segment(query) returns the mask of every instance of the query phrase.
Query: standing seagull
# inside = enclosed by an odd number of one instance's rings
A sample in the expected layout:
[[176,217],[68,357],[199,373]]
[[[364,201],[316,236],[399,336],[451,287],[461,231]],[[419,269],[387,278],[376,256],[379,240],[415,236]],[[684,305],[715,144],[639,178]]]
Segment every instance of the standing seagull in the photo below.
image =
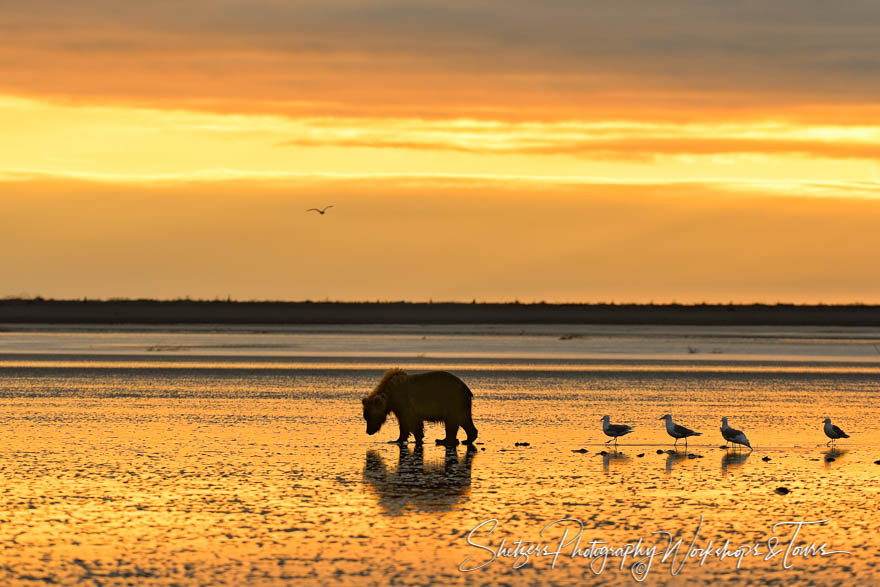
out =
[[314,208],[307,209],[306,211],[315,211],[319,213],[320,215],[324,215],[327,210],[328,209],[334,207],[333,205],[328,205],[322,209]]
[[[622,424],[610,424],[610,417],[606,414],[602,419],[603,431],[606,436],[612,437],[616,446],[618,437],[628,434],[634,431],[633,426]],[[605,442],[605,445],[612,441],[610,440]]]
[[722,417],[721,433],[725,440],[730,443],[734,443],[747,446],[751,452],[752,448],[746,436],[742,431],[732,428],[728,424],[728,417]]
[[833,445],[834,440],[841,438],[849,438],[849,435],[847,434],[837,426],[831,423],[831,419],[826,417],[824,421],[824,431],[825,435],[831,439],[826,445],[826,446],[830,444]]
[[666,420],[666,429],[668,434],[672,437],[676,439],[674,445],[677,446],[677,440],[683,438],[685,439],[687,449],[687,438],[693,436],[698,436],[702,434],[700,433],[674,423],[672,419],[671,415],[667,414],[658,419],[662,420]]

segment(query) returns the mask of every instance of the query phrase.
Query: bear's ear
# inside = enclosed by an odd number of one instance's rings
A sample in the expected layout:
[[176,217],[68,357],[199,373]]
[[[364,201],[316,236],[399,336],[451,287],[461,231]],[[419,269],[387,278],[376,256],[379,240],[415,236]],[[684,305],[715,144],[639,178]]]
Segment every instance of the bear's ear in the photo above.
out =
[[364,397],[362,399],[362,404],[365,405],[367,404],[367,399],[368,398]]

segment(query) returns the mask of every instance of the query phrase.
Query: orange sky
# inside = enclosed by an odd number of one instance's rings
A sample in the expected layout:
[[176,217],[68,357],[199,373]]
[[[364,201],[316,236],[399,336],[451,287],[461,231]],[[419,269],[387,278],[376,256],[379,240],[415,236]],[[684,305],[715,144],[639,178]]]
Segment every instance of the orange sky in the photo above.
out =
[[[264,299],[347,299],[747,302],[880,302],[880,277],[875,267],[880,240],[880,62],[876,50],[880,11],[871,1],[837,5],[795,2],[569,2],[406,3],[366,1],[129,3],[37,1],[8,5],[0,14],[0,187],[2,295],[58,297],[178,297]],[[304,208],[336,204],[323,218]]]

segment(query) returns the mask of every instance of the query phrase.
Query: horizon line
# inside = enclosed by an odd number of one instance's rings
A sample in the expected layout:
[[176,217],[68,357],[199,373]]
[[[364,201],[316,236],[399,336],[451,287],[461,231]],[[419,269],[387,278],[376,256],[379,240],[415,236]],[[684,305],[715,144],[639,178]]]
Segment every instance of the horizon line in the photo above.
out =
[[287,304],[383,305],[497,305],[520,306],[583,306],[606,307],[792,307],[808,308],[825,307],[849,307],[880,308],[880,303],[870,303],[858,301],[829,303],[825,302],[788,302],[784,301],[768,302],[753,301],[749,302],[711,302],[707,301],[697,302],[659,301],[640,302],[600,301],[556,301],[536,300],[524,301],[517,299],[501,301],[481,300],[412,300],[398,299],[355,300],[325,299],[320,300],[304,299],[234,299],[230,297],[222,298],[194,298],[187,296],[171,298],[140,298],[118,297],[91,298],[86,296],[79,298],[46,298],[38,296],[0,296],[0,303],[20,302],[29,303],[166,303]]

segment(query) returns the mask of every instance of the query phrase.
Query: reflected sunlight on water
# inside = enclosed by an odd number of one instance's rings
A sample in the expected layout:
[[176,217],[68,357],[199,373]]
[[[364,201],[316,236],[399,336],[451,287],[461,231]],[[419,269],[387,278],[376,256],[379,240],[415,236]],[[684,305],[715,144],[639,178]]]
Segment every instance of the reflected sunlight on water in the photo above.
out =
[[[376,437],[366,436],[358,399],[372,388],[385,368],[399,364],[391,354],[364,361],[351,353],[369,346],[369,334],[319,333],[0,333],[0,543],[3,548],[0,583],[54,582],[269,583],[287,579],[314,584],[583,582],[597,570],[588,560],[563,555],[551,569],[549,557],[533,557],[521,569],[502,557],[469,574],[457,570],[464,560],[478,565],[491,558],[486,548],[519,540],[559,542],[562,525],[540,532],[547,523],[569,516],[583,523],[581,547],[594,538],[617,546],[640,539],[655,544],[664,530],[689,542],[703,517],[698,543],[766,543],[776,522],[828,519],[824,525],[803,529],[799,540],[853,553],[794,559],[789,570],[776,558],[747,557],[738,571],[735,560],[690,560],[674,578],[668,562],[653,561],[647,584],[687,582],[876,583],[880,576],[878,496],[880,409],[877,404],[879,356],[871,361],[853,336],[817,337],[817,332],[795,329],[779,339],[779,354],[767,351],[777,339],[762,338],[746,354],[755,332],[725,340],[752,359],[739,363],[680,350],[684,363],[665,359],[687,334],[690,346],[710,347],[725,333],[652,333],[632,346],[656,351],[655,359],[625,357],[583,358],[601,343],[583,341],[579,357],[553,356],[548,349],[565,346],[556,336],[444,334],[443,352],[452,352],[456,336],[463,336],[461,356],[414,359],[415,368],[452,367],[474,391],[474,413],[480,433],[475,450],[390,445],[398,430],[390,420]],[[156,359],[150,345],[190,345],[192,336],[225,351],[213,361],[200,351],[171,363]],[[676,453],[659,417],[664,414],[704,434]],[[748,433],[754,453],[721,450],[720,417]],[[603,414],[637,429],[615,448],[605,446],[599,420]],[[612,584],[634,584],[629,565],[610,558],[601,579]],[[826,447],[821,423],[827,415],[853,436],[833,449]],[[259,345],[282,344],[263,336],[286,338],[310,359],[262,354]],[[413,358],[420,350],[382,332],[375,347]],[[505,354],[475,362],[473,353],[502,342]],[[120,337],[133,349],[124,357],[107,358]],[[467,532],[492,518],[498,523],[491,535],[484,526],[468,545]],[[63,344],[45,342],[52,354],[39,355],[39,337],[64,338]],[[601,345],[626,345],[603,329]],[[510,359],[532,353],[532,339],[539,339],[531,364]],[[428,425],[427,440],[443,436],[440,424]],[[310,347],[310,336],[330,358],[324,361]],[[860,341],[878,333],[859,332]]]

